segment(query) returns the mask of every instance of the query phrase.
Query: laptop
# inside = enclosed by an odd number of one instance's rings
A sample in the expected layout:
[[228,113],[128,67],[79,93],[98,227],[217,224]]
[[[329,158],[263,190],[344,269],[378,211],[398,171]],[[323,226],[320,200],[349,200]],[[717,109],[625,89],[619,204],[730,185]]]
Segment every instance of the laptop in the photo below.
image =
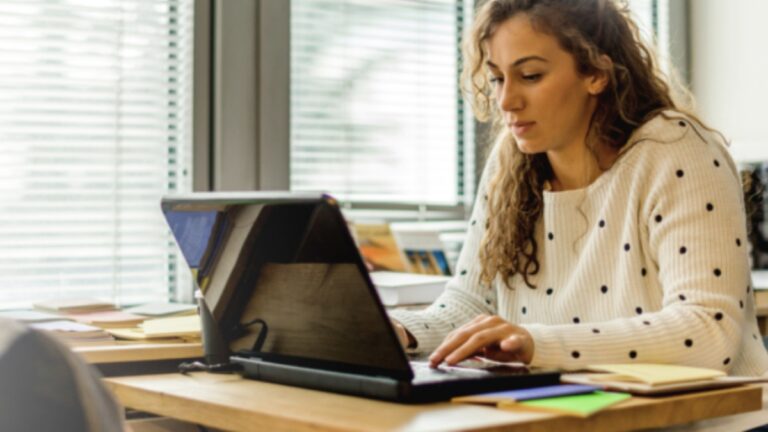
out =
[[226,347],[229,361],[241,367],[244,376],[258,380],[400,402],[423,402],[447,400],[454,396],[557,384],[560,377],[558,371],[494,365],[478,362],[467,366],[429,368],[426,362],[411,361],[400,344],[336,200],[327,194],[279,192],[217,193],[212,192],[163,197],[161,209],[204,298],[220,338]]

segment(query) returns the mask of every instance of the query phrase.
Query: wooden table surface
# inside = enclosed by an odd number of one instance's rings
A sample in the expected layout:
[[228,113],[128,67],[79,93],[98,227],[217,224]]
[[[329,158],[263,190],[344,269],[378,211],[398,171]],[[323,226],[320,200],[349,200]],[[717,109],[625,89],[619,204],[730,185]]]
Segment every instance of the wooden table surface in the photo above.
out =
[[748,386],[678,395],[660,398],[633,398],[585,419],[540,412],[504,410],[481,406],[445,403],[410,405],[392,403],[243,379],[239,375],[195,373],[190,375],[170,374],[109,378],[104,381],[123,405],[131,408],[215,428],[242,431],[260,430],[281,431],[436,431],[464,430],[481,431],[616,431],[667,426],[762,409],[762,387]]

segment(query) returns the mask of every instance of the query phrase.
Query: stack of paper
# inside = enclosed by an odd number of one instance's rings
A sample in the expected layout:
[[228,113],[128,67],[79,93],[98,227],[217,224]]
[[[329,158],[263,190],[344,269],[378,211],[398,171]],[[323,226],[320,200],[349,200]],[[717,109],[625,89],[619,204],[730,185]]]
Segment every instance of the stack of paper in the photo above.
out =
[[59,313],[68,314],[86,313],[91,312],[114,310],[116,309],[113,303],[91,298],[63,298],[37,302],[32,305],[37,309]]
[[77,314],[70,314],[69,317],[76,321],[86,324],[97,326],[103,328],[120,328],[133,327],[138,325],[148,318],[117,310],[113,310],[111,311],[106,311]]
[[450,278],[445,276],[397,272],[380,271],[376,272],[371,272],[370,276],[375,286],[384,305],[389,306],[432,303],[444,290],[445,286]]
[[156,318],[163,317],[189,315],[193,315],[197,313],[197,306],[193,304],[171,303],[149,303],[125,309],[125,311],[133,314]]
[[65,320],[54,321],[35,323],[30,324],[31,327],[48,332],[63,341],[70,344],[76,345],[99,344],[108,344],[113,342],[114,338],[102,329],[98,327]]
[[725,372],[718,370],[676,365],[638,363],[636,364],[609,364],[589,366],[589,370],[604,372],[597,374],[564,374],[561,378],[564,382],[597,385],[603,388],[624,391],[639,394],[660,394],[711,388],[724,387],[753,382],[766,382],[768,378],[727,376]]
[[195,340],[200,338],[201,332],[200,318],[196,315],[189,315],[177,317],[150,319],[143,322],[140,326],[135,328],[115,329],[108,329],[109,333],[120,339],[139,340],[150,340],[176,338],[188,340],[190,339]]
[[0,311],[0,318],[3,318],[15,320],[27,323],[36,323],[43,322],[58,321],[66,318],[62,317],[62,316],[40,311],[30,310],[10,310],[6,311]]
[[630,394],[622,393],[615,393],[599,391],[597,387],[588,385],[570,385],[566,384],[483,394],[457,397],[452,399],[452,402],[463,403],[486,404],[494,405],[500,408],[513,409],[541,410],[582,417],[586,417],[615,404],[630,398]]

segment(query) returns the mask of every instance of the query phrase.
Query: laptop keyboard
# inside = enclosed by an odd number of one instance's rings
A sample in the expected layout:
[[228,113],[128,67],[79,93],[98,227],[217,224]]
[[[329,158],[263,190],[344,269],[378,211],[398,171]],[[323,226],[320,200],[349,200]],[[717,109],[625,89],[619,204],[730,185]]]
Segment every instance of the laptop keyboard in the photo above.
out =
[[410,364],[414,374],[414,383],[444,381],[462,379],[474,379],[497,375],[501,374],[506,375],[518,375],[528,373],[528,369],[522,365],[500,365],[499,363],[476,360],[467,360],[460,363],[456,366],[441,365],[437,368],[431,368],[428,362],[420,361],[411,361]]

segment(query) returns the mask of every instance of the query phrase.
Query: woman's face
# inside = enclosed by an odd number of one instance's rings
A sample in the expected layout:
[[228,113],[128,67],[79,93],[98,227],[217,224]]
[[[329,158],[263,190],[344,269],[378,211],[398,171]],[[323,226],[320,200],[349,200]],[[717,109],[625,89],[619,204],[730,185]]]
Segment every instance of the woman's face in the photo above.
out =
[[578,74],[573,56],[562,49],[554,37],[534,29],[526,15],[519,14],[500,24],[488,42],[489,57],[487,63],[491,76],[491,81],[495,88],[495,95],[506,124],[514,136],[521,151],[525,153],[558,152],[566,154],[580,146],[584,146],[591,116],[597,104],[597,96],[605,86],[605,81],[593,76],[582,76]]

